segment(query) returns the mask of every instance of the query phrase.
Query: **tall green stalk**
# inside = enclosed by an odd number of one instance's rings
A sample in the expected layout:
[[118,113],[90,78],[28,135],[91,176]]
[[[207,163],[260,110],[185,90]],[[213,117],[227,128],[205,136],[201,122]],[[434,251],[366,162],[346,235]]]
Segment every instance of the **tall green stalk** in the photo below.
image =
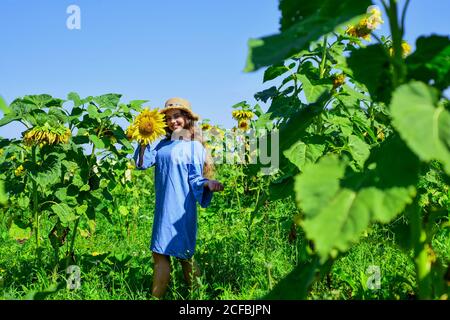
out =
[[392,35],[393,59],[392,58],[393,68],[393,88],[394,90],[405,81],[406,75],[406,66],[403,59],[402,42],[402,32],[401,27],[399,23],[398,16],[397,0],[391,0],[390,5],[387,12],[389,19],[391,35]]
[[[32,197],[33,207],[32,207],[34,218],[34,228],[36,244],[36,255],[39,262],[40,260],[40,244],[39,237],[40,239],[39,230],[39,222],[38,201],[38,189],[36,179],[36,177],[32,177]],[[37,163],[36,150],[37,146],[32,146],[32,161],[35,166]]]
[[321,80],[324,76],[325,71],[326,59],[328,47],[328,40],[327,35],[325,35],[323,41],[323,46],[322,57],[319,69],[319,76]]
[[[414,261],[415,265],[418,290],[418,297],[421,299],[432,299],[431,267],[431,263],[428,257],[429,244],[427,242],[427,235],[423,225],[420,206],[418,204],[417,195],[410,211],[411,242],[414,250]],[[403,58],[402,37],[404,32],[403,27],[399,25],[398,15],[397,0],[390,0],[389,8],[386,8],[389,19],[391,33],[392,37],[393,57],[392,61],[393,65],[393,90],[405,82],[406,76],[406,66]],[[409,1],[405,5],[402,16],[402,24],[404,23],[406,7]]]
[[411,234],[411,240],[414,251],[414,259],[418,289],[418,295],[420,299],[432,299],[431,267],[431,263],[428,257],[428,252],[429,245],[427,242],[427,236],[422,223],[421,210],[416,196],[410,212]]
[[74,247],[77,231],[78,225],[81,218],[79,217],[75,222],[74,228],[70,245],[69,253],[66,258],[66,269],[68,268],[69,264],[73,262]]

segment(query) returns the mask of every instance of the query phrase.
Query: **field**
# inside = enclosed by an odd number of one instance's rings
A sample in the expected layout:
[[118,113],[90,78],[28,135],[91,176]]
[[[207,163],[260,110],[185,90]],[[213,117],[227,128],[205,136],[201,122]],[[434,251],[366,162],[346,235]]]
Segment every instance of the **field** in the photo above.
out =
[[[151,299],[152,261],[149,245],[151,233],[154,200],[152,174],[154,170],[144,171],[134,171],[132,180],[135,187],[129,198],[129,190],[118,190],[115,199],[119,205],[136,208],[136,212],[124,215],[118,212],[111,214],[112,224],[103,216],[99,215],[95,235],[77,238],[75,246],[76,265],[80,266],[80,288],[67,290],[65,260],[55,265],[52,246],[47,245],[42,255],[42,260],[38,263],[35,257],[35,245],[31,239],[22,243],[10,238],[7,228],[8,220],[3,216],[0,235],[2,240],[0,266],[2,283],[1,290],[3,299],[43,298],[48,299],[79,299],[124,300]],[[237,197],[228,194],[233,192],[233,186],[228,186],[224,194],[215,194],[213,204],[206,209],[199,209],[199,228],[196,257],[202,270],[201,285],[197,290],[191,291],[185,285],[180,265],[174,260],[171,283],[166,298],[171,300],[188,299],[259,299],[268,295],[278,283],[297,266],[309,260],[307,240],[299,227],[293,227],[292,217],[297,210],[293,202],[276,201],[263,207],[260,219],[249,227],[249,216],[238,210]],[[374,225],[352,249],[334,262],[328,275],[313,285],[306,299],[415,299],[416,280],[412,254],[400,250],[394,240],[393,228],[399,221],[395,221],[390,225]],[[437,258],[448,266],[450,259],[450,236],[447,228],[438,233],[433,240]],[[379,288],[368,288],[369,266],[379,266],[381,275]],[[50,220],[42,229],[42,234],[48,234],[53,226]],[[241,202],[251,203],[254,199],[250,196],[239,195]],[[225,177],[230,168],[217,171],[218,178]],[[56,290],[55,283],[64,283],[62,290]]]

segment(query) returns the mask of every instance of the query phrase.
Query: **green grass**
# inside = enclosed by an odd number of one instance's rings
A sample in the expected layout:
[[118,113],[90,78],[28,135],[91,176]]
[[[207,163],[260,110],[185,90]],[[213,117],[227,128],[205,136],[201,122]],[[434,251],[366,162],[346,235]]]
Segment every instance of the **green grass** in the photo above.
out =
[[[87,237],[77,236],[75,258],[81,272],[81,288],[74,290],[66,289],[65,263],[63,259],[56,269],[52,249],[45,237],[53,225],[48,221],[43,223],[41,235],[44,248],[41,262],[36,261],[34,237],[21,244],[10,238],[6,229],[7,217],[0,218],[0,299],[30,299],[37,291],[42,293],[33,298],[58,299],[151,300],[153,264],[149,248],[152,226],[154,196],[151,190],[146,195],[119,192],[116,198],[117,204],[137,208],[134,215],[123,216],[118,212],[111,211],[112,225],[103,215],[98,215],[95,233]],[[301,261],[306,258],[304,234],[298,229],[297,237],[289,239],[293,216],[298,212],[292,201],[277,201],[264,205],[252,225],[248,219],[253,197],[241,198],[242,211],[237,210],[237,200],[233,193],[216,194],[210,207],[198,210],[198,237],[195,257],[202,271],[199,288],[191,292],[184,283],[181,266],[177,261],[173,261],[172,275],[166,299],[230,299],[234,300],[262,298]],[[313,284],[307,299],[414,299],[415,285],[415,271],[410,252],[403,252],[395,243],[389,226],[374,225],[364,237],[350,250],[336,259],[328,275]],[[437,258],[447,267],[450,258],[450,241],[449,228],[439,230],[432,242]],[[367,287],[369,266],[378,266],[380,271],[380,289],[374,290]],[[60,260],[66,251],[67,243],[60,249]],[[58,291],[51,287],[60,282],[63,288]]]

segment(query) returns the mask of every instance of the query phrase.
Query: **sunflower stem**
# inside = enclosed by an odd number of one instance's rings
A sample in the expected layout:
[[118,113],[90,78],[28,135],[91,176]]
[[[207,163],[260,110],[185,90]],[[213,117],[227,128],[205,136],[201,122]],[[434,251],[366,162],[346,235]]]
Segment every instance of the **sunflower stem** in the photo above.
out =
[[[36,255],[39,263],[41,259],[40,255],[39,224],[38,200],[38,196],[37,183],[35,177],[33,177],[32,180],[32,187],[33,207],[34,219],[34,223],[36,246]],[[33,144],[32,149],[32,160],[33,164],[37,166],[37,161],[36,150],[37,146]]]
[[323,41],[323,48],[322,57],[320,65],[319,74],[320,79],[324,78],[326,60],[326,56],[328,48],[327,47],[328,42],[326,41],[328,40],[327,35],[325,35]]
[[393,84],[394,90],[403,83],[406,75],[406,67],[403,60],[402,51],[402,32],[400,29],[398,18],[397,0],[391,0],[389,10],[387,13],[389,18],[390,26],[391,31],[394,55],[393,60]]

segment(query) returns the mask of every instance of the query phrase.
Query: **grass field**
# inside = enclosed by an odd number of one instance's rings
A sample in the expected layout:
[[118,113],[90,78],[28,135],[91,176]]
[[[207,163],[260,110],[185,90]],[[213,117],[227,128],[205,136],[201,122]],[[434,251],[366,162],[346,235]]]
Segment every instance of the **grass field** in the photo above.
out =
[[[115,200],[118,206],[137,209],[111,213],[111,223],[102,215],[97,216],[96,232],[91,235],[77,236],[75,258],[81,274],[80,288],[71,290],[66,288],[66,276],[63,258],[56,267],[52,247],[47,243],[39,263],[36,259],[34,238],[21,243],[11,239],[6,228],[9,216],[2,214],[0,228],[0,298],[5,299],[29,299],[34,298],[57,299],[81,299],[130,300],[151,299],[152,270],[153,264],[149,247],[152,226],[154,197],[151,170],[134,174],[134,190],[116,190]],[[275,201],[263,206],[259,216],[253,224],[249,224],[249,215],[246,210],[239,211],[236,197],[232,197],[226,192],[216,194],[210,207],[198,211],[198,237],[195,257],[203,272],[198,290],[190,291],[184,283],[180,264],[174,259],[171,282],[165,299],[261,299],[299,263],[308,259],[308,244],[299,226],[292,232],[292,219],[297,210],[293,202]],[[307,299],[414,299],[416,285],[414,265],[410,253],[403,252],[395,243],[391,229],[395,222],[388,226],[374,225],[361,241],[345,254],[336,259],[329,274],[313,284]],[[450,236],[447,228],[439,232],[433,240],[433,247],[437,258],[447,267],[450,260]],[[380,273],[380,283],[378,288],[370,289],[367,285],[369,266],[378,266]],[[52,225],[50,221],[44,221],[42,235],[48,234]],[[241,204],[250,203],[254,200],[243,196],[239,200]],[[67,244],[60,249],[60,259],[64,254]],[[57,282],[62,288],[55,291]]]

